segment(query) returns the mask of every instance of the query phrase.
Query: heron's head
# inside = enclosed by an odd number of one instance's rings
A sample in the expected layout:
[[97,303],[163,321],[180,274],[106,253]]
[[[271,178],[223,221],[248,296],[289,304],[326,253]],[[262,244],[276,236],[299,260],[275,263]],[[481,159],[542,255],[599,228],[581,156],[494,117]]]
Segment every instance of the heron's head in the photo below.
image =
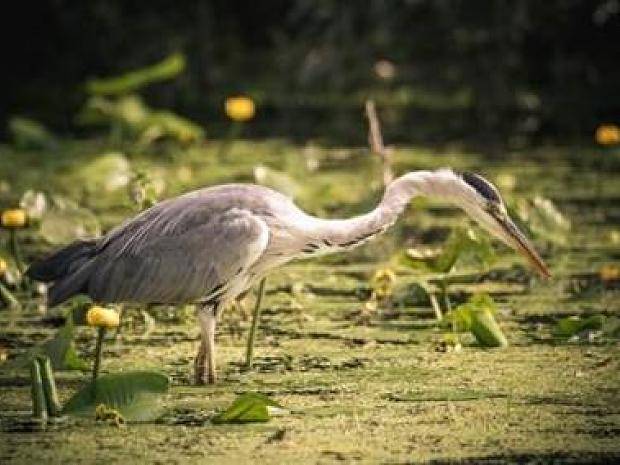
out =
[[547,278],[551,276],[550,272],[530,241],[511,219],[497,188],[490,182],[478,174],[467,172],[455,173],[457,184],[454,201],[466,211],[470,217],[476,221],[481,227],[510,247],[522,254],[537,272],[542,276]]

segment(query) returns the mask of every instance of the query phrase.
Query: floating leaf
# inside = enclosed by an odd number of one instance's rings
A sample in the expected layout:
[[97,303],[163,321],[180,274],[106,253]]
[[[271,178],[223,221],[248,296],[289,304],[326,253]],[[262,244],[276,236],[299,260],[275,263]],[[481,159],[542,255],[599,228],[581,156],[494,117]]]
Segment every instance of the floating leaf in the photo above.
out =
[[489,239],[479,234],[473,228],[455,228],[440,249],[408,249],[403,263],[415,268],[423,268],[435,273],[449,273],[453,268],[457,262],[476,262],[488,267],[494,260],[495,254]]
[[485,294],[478,294],[469,299],[466,303],[459,306],[445,315],[445,322],[451,324],[454,331],[459,332],[469,331],[473,334],[479,344],[484,347],[504,347],[508,346],[508,341],[496,321],[494,315],[497,311],[495,303],[491,297]]
[[421,391],[412,391],[401,394],[388,394],[387,398],[392,401],[411,402],[446,401],[466,401],[483,399],[504,398],[508,396],[500,392],[466,389],[451,389],[431,391],[427,390]]
[[88,364],[80,358],[76,351],[73,340],[74,334],[74,327],[70,318],[69,318],[64,326],[58,332],[55,337],[41,346],[40,350],[36,350],[37,355],[43,355],[48,356],[54,369],[63,370],[88,370]]
[[506,347],[509,345],[507,340],[501,329],[493,316],[493,312],[488,309],[482,309],[477,311],[472,312],[471,332],[475,337],[480,345],[484,347]]
[[51,132],[40,123],[31,119],[16,116],[11,118],[8,123],[9,131],[12,134],[13,142],[16,148],[23,150],[41,150],[46,149],[51,150],[57,147],[58,142]]
[[65,325],[59,329],[55,336],[48,341],[31,349],[25,354],[2,366],[8,368],[22,368],[28,365],[30,361],[38,357],[48,357],[54,369],[59,370],[88,370],[88,364],[80,358],[75,349],[73,338],[74,338],[74,326],[71,318],[67,318]]
[[101,234],[100,226],[97,217],[87,209],[79,208],[73,209],[51,209],[43,215],[40,226],[40,234],[48,243],[56,245],[61,245],[69,243],[79,239],[89,239],[97,237]]
[[103,404],[108,408],[118,411],[125,420],[137,422],[152,421],[160,417],[164,410],[161,396],[169,390],[169,379],[166,375],[156,372],[137,371],[132,372],[100,376],[96,381],[90,383],[71,397],[64,407],[63,412],[69,414],[83,416],[93,416],[98,406]]
[[73,176],[73,180],[82,184],[87,191],[100,195],[102,191],[105,192],[112,192],[120,189],[124,189],[129,183],[133,174],[131,165],[123,153],[117,152],[107,152],[99,155],[92,161],[82,166]]
[[111,124],[123,126],[127,129],[136,131],[144,122],[149,113],[149,109],[143,102],[141,98],[135,95],[127,95],[114,100],[103,97],[95,96],[88,99],[76,118],[76,123],[84,125],[96,125]]
[[119,95],[128,93],[134,91],[154,82],[162,81],[173,78],[185,70],[186,62],[184,55],[176,53],[167,57],[163,60],[155,64],[114,77],[99,79],[92,79],[86,83],[86,88],[89,93],[95,95]]
[[169,111],[156,110],[151,112],[144,121],[140,130],[140,138],[139,143],[147,145],[156,140],[166,138],[171,138],[183,144],[198,142],[204,139],[204,131],[202,127],[188,119]]
[[[228,409],[213,418],[213,423],[237,423],[264,422],[268,421],[273,413],[280,413],[287,410],[278,403],[272,400],[266,396],[258,393],[244,393],[235,400]],[[274,408],[279,410],[273,410]]]
[[581,318],[577,316],[566,317],[558,321],[553,331],[554,335],[561,338],[569,338],[582,332],[588,330],[592,330],[594,331],[603,329],[605,318],[601,315],[593,315],[586,318]]
[[163,138],[170,138],[183,143],[200,142],[204,137],[204,131],[202,127],[186,118],[169,111],[151,109],[137,95],[126,95],[114,100],[97,96],[89,98],[77,118],[78,124],[91,125],[97,125],[108,124],[114,128],[122,129],[123,133],[138,138],[138,142],[144,146]]
[[515,220],[518,226],[535,238],[540,238],[554,244],[566,244],[571,226],[570,221],[565,217],[551,200],[540,196],[529,199],[521,198],[509,205],[508,211]]

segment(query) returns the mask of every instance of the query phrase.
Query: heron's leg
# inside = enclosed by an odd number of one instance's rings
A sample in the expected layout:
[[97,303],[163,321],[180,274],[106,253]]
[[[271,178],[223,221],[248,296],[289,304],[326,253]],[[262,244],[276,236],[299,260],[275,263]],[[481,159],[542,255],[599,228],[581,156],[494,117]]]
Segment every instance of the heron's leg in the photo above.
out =
[[214,384],[216,380],[215,347],[215,336],[216,326],[217,306],[209,306],[199,309],[198,314],[198,319],[200,324],[201,334],[201,343],[195,364],[196,372],[196,384]]
[[262,278],[260,282],[255,304],[252,320],[247,342],[245,367],[248,371],[252,368],[253,358],[253,349],[254,345],[255,335],[260,317],[261,304],[264,293],[265,288],[266,278]]
[[202,336],[201,335],[201,339],[197,355],[196,355],[194,363],[194,381],[196,385],[200,385],[204,383],[205,368],[206,350],[206,345]]

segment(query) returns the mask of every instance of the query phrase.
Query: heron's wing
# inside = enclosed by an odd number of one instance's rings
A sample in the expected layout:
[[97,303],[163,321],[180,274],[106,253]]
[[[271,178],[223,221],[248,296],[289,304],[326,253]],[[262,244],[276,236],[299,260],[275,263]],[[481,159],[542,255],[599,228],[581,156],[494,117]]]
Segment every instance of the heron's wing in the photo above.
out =
[[181,202],[171,205],[163,205],[138,217],[103,240],[89,280],[88,293],[95,301],[110,302],[126,301],[171,303],[192,302],[204,298],[215,297],[225,291],[231,280],[248,269],[261,255],[267,246],[269,231],[265,222],[248,210],[237,208],[215,210],[207,206]]

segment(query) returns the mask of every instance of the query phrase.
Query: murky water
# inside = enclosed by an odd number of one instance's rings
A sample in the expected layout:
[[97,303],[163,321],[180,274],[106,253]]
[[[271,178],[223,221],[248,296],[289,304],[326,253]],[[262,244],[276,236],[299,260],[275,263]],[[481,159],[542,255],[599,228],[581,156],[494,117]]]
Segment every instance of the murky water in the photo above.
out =
[[[139,309],[130,309],[120,338],[105,345],[103,372],[134,368],[155,368],[169,374],[175,384],[167,400],[170,410],[165,422],[117,428],[83,420],[43,433],[7,432],[10,420],[31,408],[27,373],[4,370],[0,371],[0,463],[60,462],[263,463],[408,463],[431,460],[476,463],[494,458],[500,461],[590,461],[603,463],[620,459],[620,390],[618,339],[609,335],[584,334],[567,341],[552,336],[557,319],[572,315],[620,316],[619,279],[601,271],[620,266],[620,154],[589,149],[549,148],[495,158],[454,150],[400,149],[394,158],[396,172],[445,166],[480,172],[497,183],[509,203],[538,196],[551,199],[572,225],[563,244],[540,237],[536,240],[555,277],[546,283],[534,278],[515,254],[497,245],[498,261],[488,270],[473,266],[459,267],[451,277],[450,298],[456,305],[475,292],[488,292],[500,304],[498,319],[511,345],[503,350],[482,349],[465,335],[461,351],[440,351],[443,329],[437,327],[427,296],[418,285],[426,276],[394,264],[393,256],[408,245],[441,243],[451,228],[466,221],[458,210],[434,201],[415,200],[401,221],[385,236],[350,253],[290,264],[269,277],[257,342],[255,371],[246,374],[241,369],[252,298],[243,304],[246,310],[228,309],[219,325],[218,342],[221,383],[212,387],[191,387],[193,357],[199,334],[191,311],[160,308],[150,310],[157,321],[148,334]],[[166,196],[198,186],[229,181],[252,181],[255,166],[267,166],[262,182],[297,195],[298,203],[314,214],[332,217],[349,216],[371,208],[381,194],[380,163],[362,150],[290,146],[280,140],[258,144],[236,143],[224,159],[215,159],[216,148],[148,158],[134,155],[128,158],[162,180]],[[36,156],[4,150],[0,176],[10,182],[10,191],[30,187],[68,195],[96,213],[105,229],[130,213],[125,189],[106,190],[106,179],[69,182],[76,171],[95,159],[96,144],[75,145],[67,149],[80,157],[42,167],[33,162]],[[53,334],[62,320],[58,310],[42,315],[33,299],[19,312],[0,309],[0,346],[10,359]],[[243,390],[268,393],[295,412],[260,425],[214,426],[208,419]],[[386,266],[397,272],[391,303],[363,313],[373,272]],[[62,371],[57,374],[61,399],[66,399],[89,375]],[[76,342],[80,353],[88,360],[93,351],[94,331],[80,326]],[[49,248],[34,236],[24,240],[27,255],[34,256]],[[15,178],[8,173],[17,162],[23,166]]]

